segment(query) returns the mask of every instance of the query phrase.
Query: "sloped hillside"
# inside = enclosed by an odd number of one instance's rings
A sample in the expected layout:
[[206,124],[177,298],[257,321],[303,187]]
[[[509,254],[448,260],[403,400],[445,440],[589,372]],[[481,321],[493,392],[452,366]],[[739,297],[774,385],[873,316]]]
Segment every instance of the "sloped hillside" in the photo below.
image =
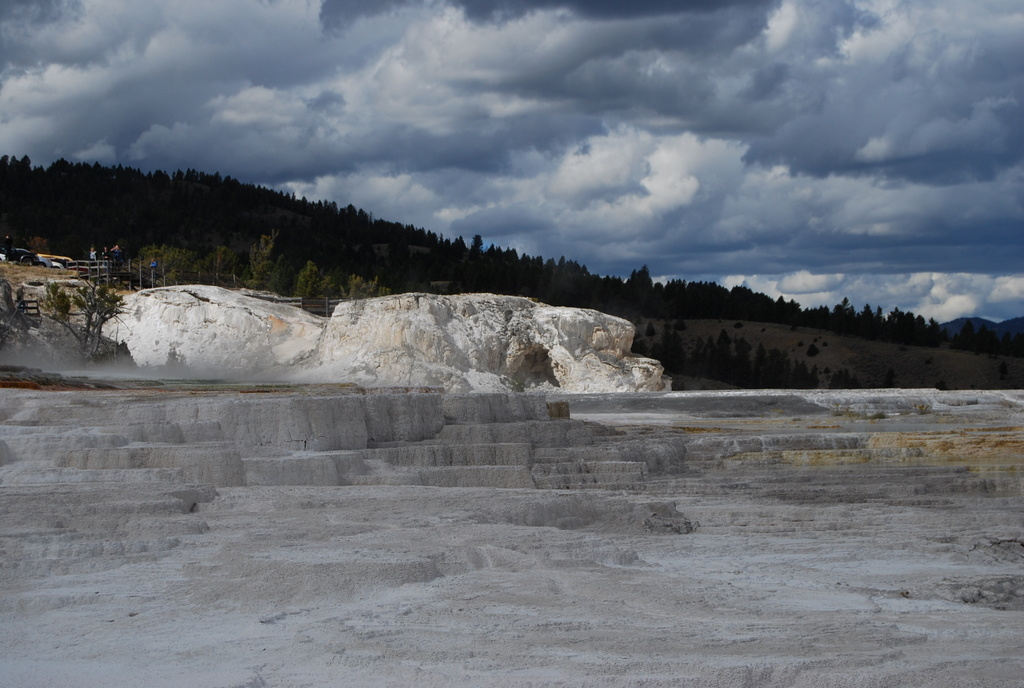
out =
[[[954,350],[947,344],[937,347],[919,347],[871,340],[808,328],[794,328],[780,324],[725,320],[686,320],[681,329],[663,321],[642,321],[638,326],[638,349],[660,358],[666,327],[684,356],[680,373],[666,363],[666,369],[675,372],[677,388],[698,388],[780,386],[788,385],[758,385],[753,377],[759,346],[765,349],[767,363],[778,365],[784,360],[791,370],[800,365],[817,380],[817,387],[826,388],[835,380],[837,386],[969,389],[1016,389],[1024,387],[1024,359],[986,355]],[[744,356],[749,367],[747,384],[737,384],[737,370],[743,367]],[[724,367],[726,375],[716,375],[716,366]],[[723,354],[727,347],[729,358]]]

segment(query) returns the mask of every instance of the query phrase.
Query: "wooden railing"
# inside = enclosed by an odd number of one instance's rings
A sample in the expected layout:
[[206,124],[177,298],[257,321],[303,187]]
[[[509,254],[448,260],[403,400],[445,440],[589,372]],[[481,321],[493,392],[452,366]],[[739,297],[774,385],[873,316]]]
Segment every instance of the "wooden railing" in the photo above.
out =
[[[142,261],[128,259],[120,262],[111,260],[77,261],[68,268],[77,271],[83,278],[102,283],[117,283],[129,289],[142,289],[155,287],[200,284],[218,286],[228,288],[240,287],[236,275],[207,272],[167,271],[158,266],[154,267]],[[323,317],[330,317],[335,307],[344,299],[323,297],[314,298],[284,297],[268,294],[251,294],[263,300],[294,306]]]
[[330,317],[338,304],[347,299],[323,297],[315,298],[293,297],[284,297],[267,294],[251,294],[255,297],[269,302],[278,303],[300,308],[308,312],[325,317]]
[[129,259],[122,261],[107,260],[77,261],[68,266],[69,270],[76,271],[84,278],[94,281],[109,283],[119,283],[130,289],[180,285],[185,284],[205,284],[237,289],[239,285],[236,276],[229,273],[197,272],[172,270],[168,271],[159,265],[155,267],[143,261]]

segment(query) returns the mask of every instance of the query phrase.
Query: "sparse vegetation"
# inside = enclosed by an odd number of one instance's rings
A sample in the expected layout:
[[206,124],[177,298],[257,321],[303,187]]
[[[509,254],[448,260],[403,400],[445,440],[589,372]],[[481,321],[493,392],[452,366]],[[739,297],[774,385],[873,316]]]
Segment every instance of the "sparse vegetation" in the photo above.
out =
[[47,285],[45,298],[41,301],[41,309],[51,318],[62,325],[78,341],[80,352],[86,359],[92,359],[107,353],[103,348],[105,342],[103,332],[105,325],[122,312],[123,299],[114,289],[107,285],[89,282],[77,287],[67,287],[57,282],[52,282]]

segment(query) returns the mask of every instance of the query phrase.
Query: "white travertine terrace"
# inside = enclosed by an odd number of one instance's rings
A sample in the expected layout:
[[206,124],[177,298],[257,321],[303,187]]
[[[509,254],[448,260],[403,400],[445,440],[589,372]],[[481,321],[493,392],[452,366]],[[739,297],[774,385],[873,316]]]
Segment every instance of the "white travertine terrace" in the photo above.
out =
[[429,390],[372,390],[334,386],[164,386],[153,389],[66,391],[0,389],[0,684],[15,686],[355,686],[715,686],[857,688],[1018,688],[1024,668],[1024,392],[867,391],[580,394],[460,394]]
[[443,296],[417,293],[341,302],[328,320],[295,308],[267,302],[238,292],[203,285],[146,290],[126,297],[126,313],[113,336],[126,342],[136,362],[143,366],[182,365],[201,374],[235,377],[257,377],[319,382],[350,382],[370,386],[437,386],[452,391],[508,391],[512,389],[559,389],[572,392],[660,391],[666,385],[659,362],[630,354],[635,329],[628,321],[591,310],[545,306],[525,298],[482,294]]

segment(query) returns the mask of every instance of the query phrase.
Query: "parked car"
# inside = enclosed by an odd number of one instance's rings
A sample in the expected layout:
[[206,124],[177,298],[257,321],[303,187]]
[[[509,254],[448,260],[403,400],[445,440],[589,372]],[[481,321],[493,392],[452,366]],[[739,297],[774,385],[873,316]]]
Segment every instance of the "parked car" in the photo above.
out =
[[[12,248],[8,250],[5,246],[0,246],[0,252],[4,253],[6,261],[20,264],[46,266],[48,261],[45,261],[32,252],[22,248]],[[49,264],[52,268],[52,263]]]
[[49,267],[68,270],[72,268],[68,267],[75,262],[69,256],[63,256],[39,253],[41,254],[37,254],[39,258],[45,261],[49,261],[50,263]]

